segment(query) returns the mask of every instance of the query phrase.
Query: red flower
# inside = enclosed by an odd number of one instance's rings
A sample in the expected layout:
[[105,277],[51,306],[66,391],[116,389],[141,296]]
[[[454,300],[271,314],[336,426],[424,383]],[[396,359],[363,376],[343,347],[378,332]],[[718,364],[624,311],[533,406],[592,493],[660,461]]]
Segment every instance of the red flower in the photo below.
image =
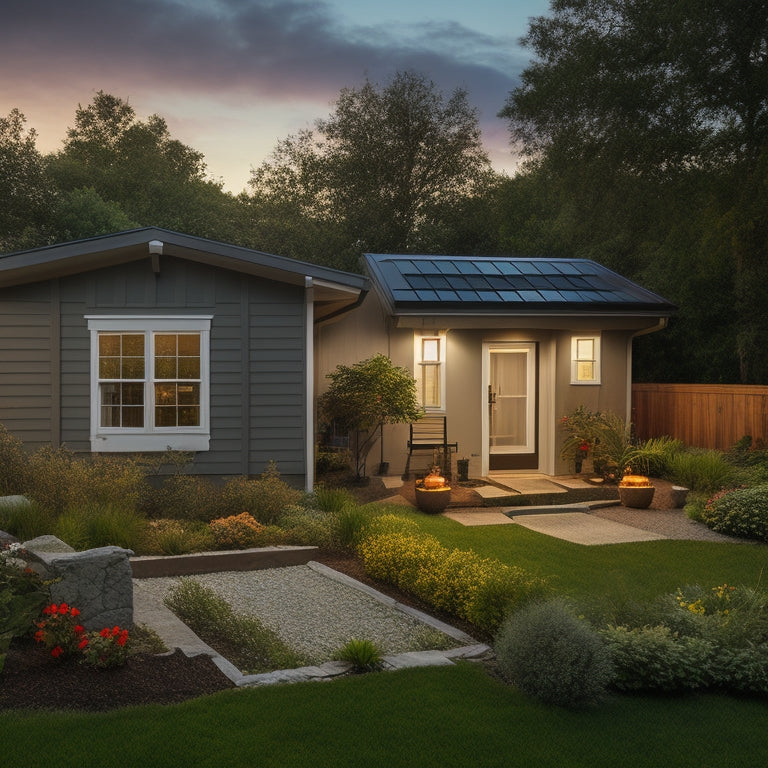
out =
[[45,635],[44,631],[41,629],[35,633],[34,637],[37,643],[38,642],[44,642]]
[[88,645],[89,641],[87,635],[80,640],[80,641],[78,645],[79,649],[83,649]]
[[70,615],[74,617],[75,617],[81,614],[80,613],[79,609],[72,607],[70,611]]
[[101,637],[107,638],[110,637],[111,633],[109,629],[110,628],[103,628],[99,633]]
[[117,636],[120,632],[120,627],[116,625],[116,626],[113,627],[112,632],[111,631],[112,636]]
[[63,649],[61,646],[57,645],[51,651],[51,655],[55,658],[57,658],[63,654]]
[[52,614],[57,612],[57,606],[55,605],[48,605],[42,610],[43,614],[48,615]]
[[582,442],[580,446],[579,445],[580,450],[585,452],[589,451],[590,446],[588,442]]
[[74,632],[79,635],[83,633],[85,631],[83,626],[78,624],[74,628]]
[[117,637],[116,641],[118,645],[122,647],[126,644],[128,638],[127,635],[121,634]]
[[69,607],[67,603],[64,602],[59,605],[58,610],[60,614],[65,615],[69,612]]

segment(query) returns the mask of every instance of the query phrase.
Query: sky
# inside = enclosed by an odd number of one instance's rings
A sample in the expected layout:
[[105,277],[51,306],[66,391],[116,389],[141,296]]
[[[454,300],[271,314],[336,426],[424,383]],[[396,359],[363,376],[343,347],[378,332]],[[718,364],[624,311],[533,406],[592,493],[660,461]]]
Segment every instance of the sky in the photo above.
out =
[[428,76],[447,97],[457,86],[466,89],[470,103],[478,109],[484,145],[496,170],[513,172],[516,161],[510,147],[506,123],[496,116],[532,55],[518,43],[527,30],[530,17],[548,14],[547,0],[175,0],[4,0],[0,28],[0,117],[18,107],[37,134],[37,149],[46,154],[60,149],[78,105],[87,106],[99,90],[128,101],[141,121],[154,113],[165,119],[172,137],[204,154],[209,176],[235,194],[246,188],[251,170],[266,160],[279,141],[330,115],[341,88],[361,86],[367,78],[383,86],[396,71],[411,69]]

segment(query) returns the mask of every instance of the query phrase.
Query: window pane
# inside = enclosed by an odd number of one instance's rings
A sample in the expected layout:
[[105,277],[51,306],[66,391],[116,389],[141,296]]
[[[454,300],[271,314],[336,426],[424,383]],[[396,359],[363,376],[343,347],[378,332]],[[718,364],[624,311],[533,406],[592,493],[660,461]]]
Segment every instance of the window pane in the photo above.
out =
[[178,403],[181,405],[199,405],[200,399],[200,387],[196,384],[180,384],[178,386]]
[[577,348],[577,360],[594,360],[594,339],[578,339],[576,344]]
[[160,379],[175,379],[177,376],[177,361],[175,357],[155,357],[155,378]]
[[184,334],[178,336],[178,354],[181,356],[192,356],[199,357],[200,353],[200,338],[199,334]]
[[99,359],[99,378],[106,379],[115,379],[120,378],[120,358],[105,358],[103,357]]
[[120,408],[116,406],[102,406],[101,411],[101,425],[105,427],[120,427]]
[[172,383],[170,384],[155,384],[155,401],[157,406],[176,405],[176,385]]
[[193,406],[180,407],[178,413],[178,426],[200,426],[200,411],[199,407]]
[[144,334],[122,334],[122,355],[126,356],[141,357],[143,358],[144,354]]
[[144,395],[144,384],[122,384],[122,403],[128,405],[143,405]]
[[440,358],[439,355],[439,339],[422,339],[422,362],[438,362]]
[[172,427],[177,426],[176,420],[177,410],[175,407],[155,407],[155,425],[158,427]]
[[422,365],[422,405],[425,407],[440,407],[440,365]]
[[116,357],[120,355],[120,336],[116,334],[99,334],[99,352],[100,356],[114,356]]
[[175,357],[177,353],[177,338],[175,334],[155,334],[155,356],[160,357],[166,356],[169,357]]
[[595,379],[594,363],[590,361],[586,362],[581,361],[577,363],[577,379],[580,381],[590,381]]
[[123,357],[122,360],[121,378],[126,379],[144,379],[144,357]]
[[121,409],[122,421],[121,427],[140,428],[144,427],[144,410],[142,406],[125,406]]
[[200,379],[200,361],[199,357],[184,357],[178,359],[178,377],[181,379]]

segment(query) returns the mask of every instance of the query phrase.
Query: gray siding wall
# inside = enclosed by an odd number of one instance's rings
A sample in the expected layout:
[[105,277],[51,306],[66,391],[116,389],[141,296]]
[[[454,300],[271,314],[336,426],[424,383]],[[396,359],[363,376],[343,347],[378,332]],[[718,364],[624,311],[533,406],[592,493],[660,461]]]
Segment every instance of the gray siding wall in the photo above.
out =
[[56,313],[56,285],[46,284],[0,290],[0,422],[32,449],[57,440],[59,431],[54,402],[57,395],[58,360],[53,339],[57,336],[58,328]]
[[[305,412],[303,395],[305,370],[304,290],[166,256],[161,257],[160,275],[154,275],[149,259],[60,280],[60,364],[61,440],[74,451],[90,451],[90,340],[85,316],[93,314],[197,314],[212,315],[210,364],[211,450],[196,455],[193,472],[210,475],[261,474],[272,459],[286,479],[304,476]],[[26,411],[11,430],[26,441],[35,433],[45,442],[55,382],[51,382],[51,301],[30,301],[27,307],[2,300],[0,304],[0,344],[15,348],[13,374],[0,372],[0,414],[10,411],[13,393],[25,394]],[[34,366],[40,369],[39,391],[27,391]],[[39,285],[36,292],[51,291],[49,283]],[[35,432],[32,416],[36,413],[40,430]],[[23,308],[26,326],[18,324]],[[28,342],[17,331],[22,326]]]

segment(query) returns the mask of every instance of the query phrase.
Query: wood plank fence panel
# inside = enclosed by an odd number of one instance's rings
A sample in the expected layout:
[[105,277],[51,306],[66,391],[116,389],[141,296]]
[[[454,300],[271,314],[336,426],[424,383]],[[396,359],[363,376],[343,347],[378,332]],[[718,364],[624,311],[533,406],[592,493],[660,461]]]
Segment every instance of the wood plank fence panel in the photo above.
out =
[[641,384],[634,384],[632,388],[632,420],[637,436],[642,439],[667,435],[681,440],[689,446],[727,450],[748,434],[755,440],[768,442],[768,386],[754,385]]

